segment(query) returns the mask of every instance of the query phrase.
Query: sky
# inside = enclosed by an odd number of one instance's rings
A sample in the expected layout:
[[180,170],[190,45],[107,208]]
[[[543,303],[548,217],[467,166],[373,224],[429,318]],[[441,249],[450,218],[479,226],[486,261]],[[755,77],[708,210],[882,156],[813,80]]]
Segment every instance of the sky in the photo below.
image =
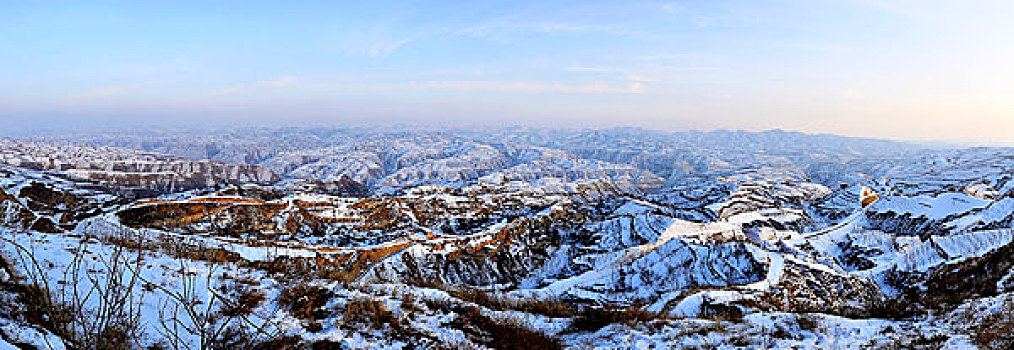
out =
[[866,0],[732,1],[392,1],[71,1],[0,1],[0,126],[0,134],[34,130],[107,128],[116,126],[207,127],[258,125],[382,125],[471,126],[524,125],[567,128],[633,126],[662,130],[786,130],[894,139],[1014,143],[1014,1],[888,1]]

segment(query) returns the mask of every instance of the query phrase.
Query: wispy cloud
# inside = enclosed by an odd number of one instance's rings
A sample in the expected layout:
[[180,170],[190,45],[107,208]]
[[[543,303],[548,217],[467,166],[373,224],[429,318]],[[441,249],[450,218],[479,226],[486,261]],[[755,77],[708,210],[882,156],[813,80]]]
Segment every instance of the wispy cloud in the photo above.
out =
[[256,85],[263,86],[281,86],[294,84],[298,81],[294,76],[286,75],[276,80],[264,81],[257,82]]
[[207,96],[221,96],[246,93],[264,87],[279,87],[293,85],[297,83],[297,77],[286,75],[275,80],[259,81],[251,84],[243,85],[239,85],[227,87],[208,93]]
[[424,90],[476,92],[506,92],[529,93],[567,93],[590,94],[622,94],[641,93],[645,91],[643,84],[635,83],[624,85],[612,85],[604,82],[584,84],[569,84],[558,82],[530,82],[518,81],[514,82],[506,81],[414,81],[405,83],[383,84],[329,84],[318,86],[322,89],[360,91]]
[[644,87],[638,84],[633,84],[623,87],[612,86],[607,83],[573,84],[567,84],[558,82],[548,83],[518,82],[497,82],[475,81],[432,81],[430,82],[412,82],[408,84],[408,88],[419,89],[476,91],[532,92],[590,93],[636,93],[643,92]]
[[572,72],[595,73],[606,73],[615,75],[621,79],[634,83],[658,82],[660,79],[640,73],[635,73],[627,69],[603,67],[595,67],[578,66],[574,67],[569,67],[565,70]]
[[855,46],[830,43],[792,43],[787,45],[788,46],[804,50],[821,52],[832,53],[846,53],[858,51],[861,49]]
[[705,27],[711,25],[719,19],[718,17],[710,16],[695,16],[691,18],[691,22],[695,25],[699,27]]
[[379,57],[383,57],[388,55],[400,48],[411,41],[413,39],[407,38],[399,40],[391,41],[380,41],[375,43],[366,53],[369,56],[374,58]]
[[670,60],[680,59],[695,58],[705,56],[705,54],[699,53],[692,53],[659,54],[655,54],[647,55],[640,56],[639,59],[647,61]]
[[620,70],[615,68],[597,67],[576,66],[574,67],[570,67],[566,68],[567,71],[576,72],[593,72],[597,73],[612,72],[617,72]]
[[130,92],[140,90],[146,87],[161,84],[161,81],[147,81],[139,83],[113,86],[108,86],[86,91],[78,94],[71,95],[72,98],[93,98],[110,96],[119,95]]
[[624,76],[628,80],[632,82],[644,83],[649,82],[657,82],[661,80],[658,78],[650,77],[642,75],[634,74],[628,74]]
[[579,23],[545,22],[518,23],[512,22],[490,22],[461,29],[453,33],[454,36],[472,37],[487,40],[503,42],[513,38],[520,38],[526,35],[536,34],[551,35],[579,34],[600,35],[615,37],[624,37],[639,38],[648,37],[648,34],[613,26],[583,24]]
[[640,36],[641,34],[637,32],[612,26],[564,23],[541,23],[536,26],[535,29],[540,32],[549,33],[584,33],[601,34],[613,36]]
[[348,56],[361,56],[371,58],[382,58],[390,55],[410,43],[433,36],[435,29],[431,26],[424,25],[422,26],[408,27],[400,16],[393,16],[385,18],[377,18],[367,25],[354,27],[344,32],[337,38],[336,43],[341,46]]

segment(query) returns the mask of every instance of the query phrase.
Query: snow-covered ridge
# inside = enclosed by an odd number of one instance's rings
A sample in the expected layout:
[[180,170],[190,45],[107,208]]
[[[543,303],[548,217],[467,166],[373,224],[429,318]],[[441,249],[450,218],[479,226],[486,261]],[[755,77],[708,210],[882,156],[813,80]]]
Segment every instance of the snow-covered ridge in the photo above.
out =
[[180,190],[227,184],[260,183],[266,184],[279,180],[270,170],[255,165],[226,164],[210,161],[195,161],[173,156],[113,147],[77,146],[53,143],[30,142],[7,139],[0,139],[0,163],[18,167],[58,171],[73,179],[87,180],[99,183],[126,188],[140,188],[155,191],[174,192]]
[[[202,133],[146,133],[74,135],[51,137],[47,139],[82,144],[124,147],[179,156],[194,160],[211,160],[235,164],[254,164],[266,167],[283,177],[325,180],[347,177],[375,188],[430,184],[451,185],[468,184],[487,176],[530,182],[539,178],[586,179],[608,179],[627,182],[646,187],[655,187],[664,182],[673,182],[689,175],[717,175],[745,168],[794,166],[800,169],[812,169],[871,156],[891,155],[918,149],[914,146],[884,141],[774,131],[761,133],[731,132],[710,132],[666,133],[635,129],[585,130],[552,130],[519,128],[438,132],[414,130],[397,131],[363,128],[256,128]],[[834,179],[820,179],[827,182],[836,181],[841,174],[832,174]]]
[[[172,291],[172,281],[211,270],[207,258],[228,267],[229,273],[257,279],[249,285],[266,293],[251,309],[262,320],[307,344],[335,340],[348,347],[405,348],[409,343],[425,348],[448,342],[467,348],[497,347],[489,330],[502,318],[519,317],[522,329],[536,330],[574,349],[592,344],[604,348],[703,346],[731,348],[909,348],[913,347],[976,348],[982,321],[1006,310],[1000,300],[1014,293],[1014,232],[1008,149],[928,150],[892,142],[779,132],[660,133],[633,129],[556,131],[521,129],[445,132],[350,129],[259,129],[249,132],[193,134],[139,134],[116,138],[77,139],[76,144],[6,140],[3,147],[20,166],[0,165],[2,235],[35,245],[57,266],[65,269],[74,245],[89,244],[89,260],[117,248],[124,236],[145,238],[130,245],[148,248],[145,275]],[[217,181],[199,183],[193,189],[133,200],[86,178],[144,173],[153,178],[192,172],[208,174]],[[294,310],[284,305],[282,294],[296,285],[324,298],[316,310]],[[633,308],[633,319],[614,319],[588,330],[588,310]],[[282,181],[255,184],[256,173],[216,171],[244,167],[274,170]],[[387,325],[356,323],[354,307],[378,309]],[[193,262],[193,271],[162,266]],[[209,273],[209,283],[232,283]],[[0,338],[9,333],[0,314]],[[58,155],[51,161],[33,147]]]

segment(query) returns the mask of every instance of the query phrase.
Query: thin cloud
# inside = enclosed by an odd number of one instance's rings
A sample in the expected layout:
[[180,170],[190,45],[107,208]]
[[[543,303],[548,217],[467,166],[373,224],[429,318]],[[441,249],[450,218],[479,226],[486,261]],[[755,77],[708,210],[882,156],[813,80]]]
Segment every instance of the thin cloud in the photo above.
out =
[[698,53],[692,53],[659,54],[644,55],[639,57],[641,60],[648,61],[671,60],[693,58],[702,57],[706,54]]
[[632,82],[642,83],[649,82],[657,82],[661,80],[660,79],[636,74],[628,74],[624,76],[628,80]]
[[416,89],[449,90],[470,91],[528,92],[550,92],[573,93],[636,93],[643,92],[644,88],[638,84],[622,87],[611,86],[607,83],[573,84],[567,84],[558,82],[548,83],[514,82],[493,82],[471,81],[436,81],[432,82],[415,82],[409,83],[409,88]]
[[149,86],[161,84],[161,81],[150,81],[133,84],[114,86],[109,86],[95,89],[72,95],[71,98],[92,98],[112,96],[139,90]]
[[584,33],[603,34],[613,36],[640,36],[640,34],[636,32],[610,26],[561,23],[543,23],[536,26],[536,31],[547,33]]
[[413,39],[407,38],[395,41],[383,41],[375,43],[367,52],[368,56],[373,58],[386,56],[410,42]]
[[572,72],[595,73],[605,73],[616,74],[621,79],[635,83],[658,82],[660,79],[642,74],[634,73],[626,69],[602,67],[590,67],[579,66],[575,67],[569,67],[565,70]]
[[256,82],[256,85],[265,86],[281,86],[294,84],[298,81],[294,76],[286,75],[277,80]]
[[787,46],[800,49],[819,52],[836,53],[846,53],[858,51],[861,49],[851,45],[846,45],[830,43],[794,43]]
[[205,95],[212,96],[219,96],[239,94],[247,93],[256,89],[264,87],[279,87],[293,85],[297,83],[297,77],[286,75],[275,80],[259,81],[252,84],[227,87],[211,92]]
[[556,35],[567,34],[581,34],[602,35],[614,37],[648,38],[648,34],[611,26],[580,24],[572,23],[550,22],[518,23],[509,23],[491,22],[461,29],[453,33],[454,36],[461,36],[501,42],[507,41],[507,39],[521,37],[525,35],[536,34]]
[[693,24],[699,27],[705,27],[711,25],[719,19],[717,17],[709,16],[695,16],[690,20]]
[[589,94],[633,94],[645,92],[645,88],[642,84],[636,83],[625,85],[612,85],[604,82],[584,84],[569,84],[558,82],[547,83],[543,82],[526,82],[520,81],[516,82],[496,81],[413,81],[413,82],[390,84],[330,84],[320,85],[319,88],[323,89],[357,91],[379,91],[412,90],[452,91],[475,92],[505,92],[528,93],[566,93]]
[[615,68],[593,67],[575,66],[577,67],[570,67],[566,68],[567,71],[576,72],[617,72],[621,70]]

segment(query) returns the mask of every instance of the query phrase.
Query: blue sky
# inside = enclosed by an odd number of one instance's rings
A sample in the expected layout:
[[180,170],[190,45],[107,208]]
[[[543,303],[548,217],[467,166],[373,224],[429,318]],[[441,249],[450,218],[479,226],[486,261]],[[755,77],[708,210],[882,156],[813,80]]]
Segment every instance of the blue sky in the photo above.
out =
[[423,2],[257,1],[87,2],[4,2],[0,19],[0,117],[12,130],[63,127],[78,128],[123,125],[198,126],[389,123],[431,125],[530,125],[556,127],[640,126],[668,130],[729,128],[750,130],[781,129],[918,140],[1010,140],[1014,124],[1014,34],[1014,4],[1003,1],[842,1],[719,1]]

